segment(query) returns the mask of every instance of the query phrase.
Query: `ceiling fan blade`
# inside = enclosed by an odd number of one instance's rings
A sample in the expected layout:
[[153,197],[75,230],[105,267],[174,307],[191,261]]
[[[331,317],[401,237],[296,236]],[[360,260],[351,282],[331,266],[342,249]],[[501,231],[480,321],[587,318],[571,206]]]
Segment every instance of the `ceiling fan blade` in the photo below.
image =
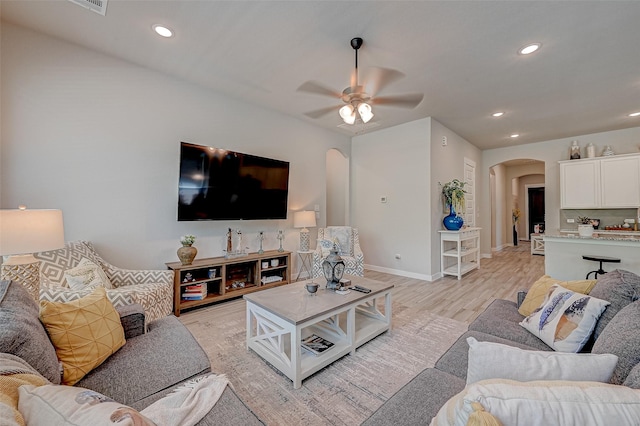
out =
[[371,100],[373,104],[378,105],[398,107],[412,109],[418,106],[424,98],[424,94],[414,93],[416,94],[411,94],[391,96],[377,97]]
[[307,112],[303,114],[311,118],[316,119],[320,118],[333,112],[338,110],[341,106],[342,105],[340,105],[336,106],[328,107],[308,112]]
[[313,81],[307,81],[300,86],[297,90],[299,92],[303,92],[320,95],[333,97],[334,98],[341,98],[342,94],[335,91],[335,90],[328,88],[320,83]]
[[370,67],[367,72],[367,77],[365,81],[365,91],[373,96],[374,96],[392,83],[405,77],[405,74],[399,71],[393,69],[376,67]]

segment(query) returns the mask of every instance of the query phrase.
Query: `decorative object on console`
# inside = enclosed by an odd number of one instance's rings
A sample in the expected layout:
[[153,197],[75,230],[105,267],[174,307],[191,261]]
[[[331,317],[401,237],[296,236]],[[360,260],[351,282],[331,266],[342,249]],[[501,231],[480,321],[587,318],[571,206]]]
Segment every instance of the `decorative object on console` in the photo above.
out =
[[327,281],[326,288],[334,291],[340,287],[340,281],[344,273],[345,268],[345,264],[344,262],[338,253],[338,246],[336,244],[322,264],[323,272]]
[[279,245],[278,252],[282,252],[284,251],[283,246],[284,235],[283,230],[278,230],[278,233],[277,238],[279,241]]
[[314,295],[317,291],[319,286],[320,285],[314,282],[310,282],[305,285],[307,291],[312,295]]
[[258,254],[262,254],[264,253],[263,246],[264,236],[264,232],[262,231],[260,231],[258,237],[259,243],[259,247]]
[[572,160],[581,158],[580,152],[580,148],[577,140],[573,140],[575,141],[572,141],[572,144],[570,152],[570,159]]
[[294,213],[294,228],[303,228],[300,232],[300,251],[310,251],[310,244],[309,231],[306,227],[316,227],[316,222],[315,211],[299,211]]
[[443,220],[443,224],[447,230],[458,230],[463,226],[464,222],[463,218],[459,216],[456,210],[459,212],[464,210],[465,204],[465,196],[466,192],[464,188],[465,182],[462,182],[455,178],[454,180],[443,185],[442,190],[443,197],[445,204],[449,209],[449,214]]
[[58,249],[64,246],[64,237],[63,218],[61,210],[28,210],[25,206],[21,206],[16,210],[0,210],[0,255],[10,256],[1,266],[0,278],[7,280],[16,280],[25,286],[37,302],[39,299],[40,277],[40,262],[34,257],[33,253]]
[[587,158],[595,158],[595,148],[593,144],[591,143],[590,142],[587,146]]
[[612,156],[616,154],[614,152],[609,145],[607,145],[604,150],[602,154],[603,157]]
[[197,249],[191,246],[194,244],[196,237],[193,235],[189,234],[181,237],[180,241],[182,245],[182,247],[178,249],[177,254],[180,261],[183,265],[191,265],[197,254]]

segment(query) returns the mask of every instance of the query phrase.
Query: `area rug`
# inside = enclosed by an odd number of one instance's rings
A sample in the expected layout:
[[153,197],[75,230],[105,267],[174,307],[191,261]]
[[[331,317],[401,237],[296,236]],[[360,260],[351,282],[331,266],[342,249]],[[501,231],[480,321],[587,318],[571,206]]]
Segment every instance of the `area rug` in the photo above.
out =
[[217,314],[195,313],[184,315],[180,318],[193,334],[208,355],[214,372],[226,374],[240,398],[268,425],[359,425],[396,392],[426,367],[432,367],[439,358],[467,328],[467,324],[424,311],[409,309],[393,303],[392,330],[361,346],[354,356],[348,355],[303,381],[301,389],[294,389],[290,380],[253,352],[246,349],[245,308],[244,301],[238,300],[208,309],[218,309]]

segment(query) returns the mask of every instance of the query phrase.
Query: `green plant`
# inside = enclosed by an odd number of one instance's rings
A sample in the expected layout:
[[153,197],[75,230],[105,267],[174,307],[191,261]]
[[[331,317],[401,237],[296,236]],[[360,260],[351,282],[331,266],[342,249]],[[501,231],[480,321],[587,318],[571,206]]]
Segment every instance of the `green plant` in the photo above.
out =
[[455,179],[447,183],[442,186],[442,193],[446,206],[452,206],[454,210],[458,213],[463,211],[465,207],[465,197],[466,191],[464,188],[465,182],[462,182],[457,179]]
[[591,224],[591,219],[588,217],[584,216],[579,216],[577,219],[580,224]]
[[512,211],[512,219],[514,224],[517,224],[521,215],[521,211],[517,208],[514,208]]
[[195,241],[196,237],[194,235],[188,234],[183,236],[182,236],[180,240],[181,244],[186,245],[192,245]]

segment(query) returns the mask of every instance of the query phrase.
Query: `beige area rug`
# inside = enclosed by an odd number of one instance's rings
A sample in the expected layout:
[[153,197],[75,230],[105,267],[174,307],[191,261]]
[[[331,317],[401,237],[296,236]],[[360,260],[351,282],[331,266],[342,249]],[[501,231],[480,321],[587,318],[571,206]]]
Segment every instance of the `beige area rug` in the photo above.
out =
[[396,392],[426,367],[432,367],[439,358],[467,328],[467,324],[423,311],[409,309],[393,303],[392,330],[379,336],[358,349],[355,356],[348,355],[303,381],[301,389],[294,389],[291,381],[252,351],[246,351],[245,306],[243,299],[185,314],[180,318],[193,334],[209,356],[214,372],[226,374],[238,395],[267,425],[359,425]]

